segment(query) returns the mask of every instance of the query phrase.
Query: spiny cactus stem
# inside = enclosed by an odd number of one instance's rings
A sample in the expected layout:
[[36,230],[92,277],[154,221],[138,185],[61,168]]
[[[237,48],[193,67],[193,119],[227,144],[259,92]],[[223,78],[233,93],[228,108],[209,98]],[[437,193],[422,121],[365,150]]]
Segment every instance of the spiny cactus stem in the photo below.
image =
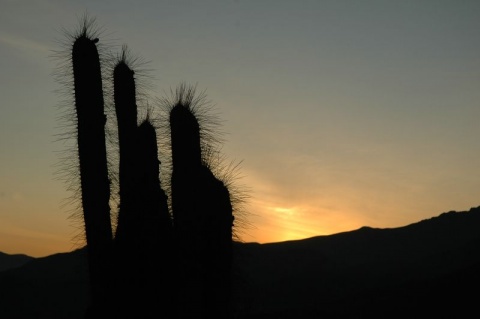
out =
[[133,222],[135,206],[135,171],[137,168],[136,156],[137,151],[136,147],[137,139],[137,116],[136,93],[134,73],[122,60],[115,66],[113,75],[114,89],[114,98],[118,127],[118,135],[120,159],[119,166],[119,176],[120,188],[119,192],[120,198],[120,206],[116,234],[115,239],[122,246],[122,242],[129,241],[126,237],[131,233],[127,230]]
[[83,211],[88,252],[93,303],[98,305],[105,297],[107,286],[105,282],[108,271],[108,260],[112,242],[112,237],[109,201],[110,195],[105,138],[105,128],[106,118],[104,112],[104,104],[99,56],[95,43],[82,34],[73,44],[72,55],[77,123],[78,150]]

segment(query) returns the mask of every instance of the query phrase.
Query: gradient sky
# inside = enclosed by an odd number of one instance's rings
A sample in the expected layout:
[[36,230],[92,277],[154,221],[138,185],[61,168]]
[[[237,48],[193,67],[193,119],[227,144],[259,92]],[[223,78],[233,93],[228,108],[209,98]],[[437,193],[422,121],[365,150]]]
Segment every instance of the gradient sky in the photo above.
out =
[[153,101],[183,81],[197,86],[214,104],[227,134],[223,150],[228,159],[242,161],[240,185],[250,190],[246,217],[252,226],[242,230],[241,237],[246,242],[274,242],[343,232],[366,226],[385,228],[402,226],[452,210],[462,211],[480,204],[480,0],[395,0],[235,1],[13,1],[1,0],[0,20],[0,251],[41,256],[68,251],[78,247],[74,238],[80,232],[68,218],[71,207],[60,205],[70,194],[62,181],[54,178],[62,146],[54,135],[60,133],[57,106],[63,97],[54,91],[60,88],[52,74],[59,60],[52,59],[52,51],[60,49],[57,40],[64,39],[61,29],[75,30],[79,19],[87,10],[103,29],[100,41],[111,45],[112,53],[126,43],[134,54],[149,61]]

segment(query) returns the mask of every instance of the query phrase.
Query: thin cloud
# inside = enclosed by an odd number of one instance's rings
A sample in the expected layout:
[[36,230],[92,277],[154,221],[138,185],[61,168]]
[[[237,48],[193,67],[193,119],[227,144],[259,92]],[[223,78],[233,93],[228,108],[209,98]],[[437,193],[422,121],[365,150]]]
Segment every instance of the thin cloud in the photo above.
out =
[[48,46],[34,40],[23,37],[16,35],[10,34],[0,33],[0,43],[5,46],[19,50],[24,51],[31,54],[33,52],[39,52],[43,54],[47,54],[51,52],[51,48]]
[[59,241],[57,242],[65,241],[63,235],[53,234],[49,232],[44,232],[24,227],[20,227],[15,224],[11,223],[6,220],[0,219],[0,233],[5,235],[22,237],[27,238],[34,240],[40,240],[38,239],[47,240],[45,239]]

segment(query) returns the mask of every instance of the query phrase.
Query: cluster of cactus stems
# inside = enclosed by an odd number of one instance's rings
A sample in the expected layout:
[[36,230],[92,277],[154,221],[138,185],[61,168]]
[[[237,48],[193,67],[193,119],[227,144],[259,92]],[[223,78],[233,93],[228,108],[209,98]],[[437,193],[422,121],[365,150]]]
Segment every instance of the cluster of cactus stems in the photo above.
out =
[[191,105],[192,97],[181,93],[169,113],[172,173],[171,171],[170,210],[167,196],[160,183],[160,165],[156,131],[148,116],[141,124],[137,124],[137,112],[135,74],[123,57],[118,60],[113,70],[113,91],[118,133],[119,163],[118,177],[120,198],[116,229],[113,235],[109,202],[111,189],[109,177],[105,131],[106,120],[102,84],[101,65],[96,44],[99,39],[92,39],[85,31],[74,39],[72,57],[82,205],[87,247],[91,292],[91,303],[86,318],[117,317],[140,318],[231,318],[232,237],[233,213],[229,190],[211,171],[202,158],[200,126]]

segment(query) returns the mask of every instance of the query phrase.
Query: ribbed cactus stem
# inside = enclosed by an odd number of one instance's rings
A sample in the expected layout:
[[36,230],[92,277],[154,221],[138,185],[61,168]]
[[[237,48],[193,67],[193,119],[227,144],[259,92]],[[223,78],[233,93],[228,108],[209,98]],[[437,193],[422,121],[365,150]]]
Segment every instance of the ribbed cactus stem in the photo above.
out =
[[75,105],[77,118],[78,153],[79,159],[82,202],[88,251],[93,304],[97,306],[105,300],[106,279],[108,272],[108,261],[112,240],[112,235],[109,204],[110,194],[105,137],[105,131],[106,117],[104,113],[104,105],[99,55],[95,44],[97,40],[91,40],[85,34],[78,37],[73,44],[72,55],[74,82]]
[[135,138],[135,161],[130,169],[133,173],[133,186],[130,193],[132,207],[128,219],[123,219],[123,222],[128,222],[123,229],[124,233],[120,242],[116,237],[117,266],[116,266],[117,280],[122,284],[118,292],[118,302],[121,313],[129,318],[156,318],[160,314],[165,318],[169,318],[172,309],[168,307],[161,308],[162,300],[171,305],[171,262],[172,226],[167,201],[167,197],[161,187],[159,176],[159,165],[156,133],[154,128],[150,122],[145,121],[136,129]]
[[170,214],[168,208],[168,202],[167,197],[164,191],[161,187],[160,178],[160,162],[158,158],[158,153],[157,138],[155,129],[151,122],[147,119],[138,127],[137,131],[138,141],[137,140],[138,150],[138,173],[137,178],[138,210],[139,214],[142,219],[149,220],[153,219],[159,222],[161,232],[170,234],[172,225]]
[[202,166],[198,176],[199,181],[197,191],[197,198],[202,216],[198,222],[201,227],[201,236],[204,253],[202,257],[202,271],[204,275],[204,290],[206,297],[204,303],[204,319],[210,316],[218,318],[230,318],[231,314],[231,296],[232,254],[233,244],[232,240],[233,212],[230,198],[230,194],[226,186],[212,174],[212,173],[206,166]]
[[173,167],[171,185],[172,206],[177,243],[178,272],[179,300],[180,317],[215,318],[229,318],[231,314],[230,304],[232,241],[232,224],[233,218],[229,192],[222,182],[215,177],[208,167],[203,164],[201,149],[202,144],[199,123],[189,104],[183,103],[181,95],[178,102],[171,110],[170,118],[172,157]]
[[200,129],[198,122],[188,105],[180,97],[178,103],[170,110],[170,130],[172,157],[171,198],[176,244],[176,285],[175,283],[177,302],[176,306],[180,318],[202,318],[203,308],[203,300],[201,265],[199,225],[197,221],[198,215],[197,199],[195,192],[197,180],[196,176],[201,164]]
[[123,59],[116,64],[113,74],[114,90],[114,98],[118,127],[119,159],[119,186],[120,204],[118,216],[117,227],[115,239],[121,246],[122,242],[128,241],[127,237],[132,233],[127,230],[133,224],[129,221],[134,218],[135,202],[135,170],[137,166],[136,161],[137,119],[136,91],[135,86],[134,71],[130,69]]
[[178,170],[189,169],[197,169],[201,163],[200,128],[197,120],[190,110],[189,106],[182,103],[177,103],[172,109],[170,113],[171,141],[173,168],[181,168]]
[[[160,162],[158,158],[158,151],[156,130],[148,118],[138,128],[138,160],[137,191],[138,211],[140,220],[138,237],[141,241],[140,254],[139,258],[142,264],[139,272],[143,283],[142,302],[150,308],[144,317],[149,319],[148,314],[152,315],[151,318],[171,318],[173,313],[173,279],[171,275],[173,271],[172,264],[172,223],[168,207],[167,196],[161,187],[160,178]],[[154,252],[155,257],[151,258]]]
[[195,98],[194,89],[181,85],[169,112],[171,159],[172,167],[170,185],[171,212],[169,211],[167,195],[162,188],[156,129],[148,117],[138,126],[135,74],[129,65],[125,46],[113,70],[113,95],[118,128],[119,168],[119,210],[115,237],[113,239],[110,215],[110,186],[105,128],[107,118],[105,114],[100,57],[97,48],[98,39],[92,39],[87,35],[92,23],[86,18],[80,33],[75,34],[72,50],[73,84],[74,88],[81,197],[86,236],[92,305],[87,309],[87,318],[216,318],[229,319],[231,315],[232,232],[233,212],[229,189],[211,170],[208,154],[202,154],[202,150],[210,151],[215,148],[216,137],[211,135],[211,123],[197,112],[204,95]]

